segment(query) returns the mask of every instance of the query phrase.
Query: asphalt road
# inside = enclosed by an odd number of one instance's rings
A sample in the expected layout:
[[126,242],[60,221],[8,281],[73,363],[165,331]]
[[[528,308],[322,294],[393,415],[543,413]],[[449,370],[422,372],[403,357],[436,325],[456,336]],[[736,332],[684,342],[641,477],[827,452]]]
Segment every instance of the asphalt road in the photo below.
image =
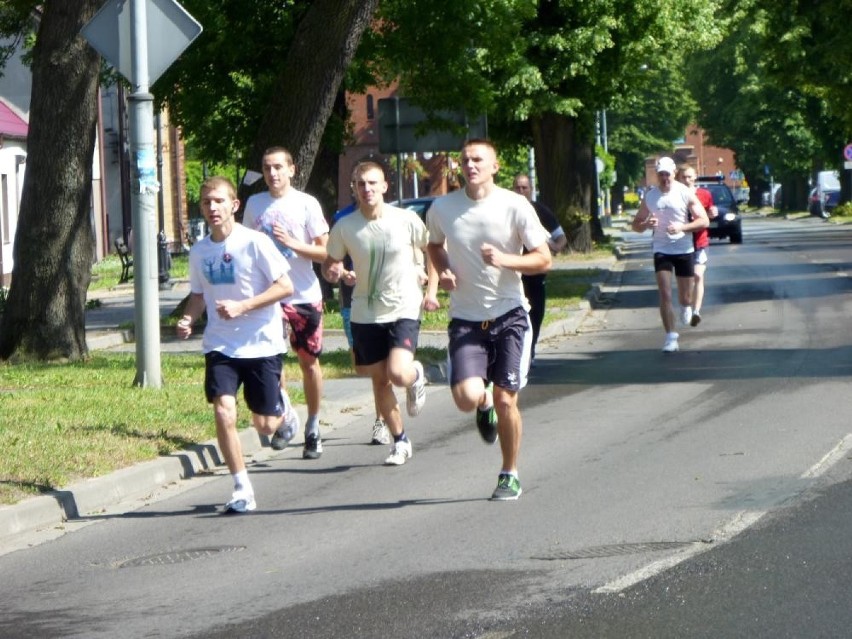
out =
[[591,314],[579,335],[554,339],[541,346],[529,387],[522,394],[525,433],[520,466],[525,495],[515,503],[488,502],[499,468],[499,452],[480,442],[471,418],[455,411],[445,386],[430,386],[424,414],[407,422],[415,456],[401,468],[382,467],[385,449],[365,445],[369,415],[336,431],[318,462],[302,461],[298,450],[285,451],[251,467],[260,508],[250,516],[220,516],[215,510],[230,487],[227,477],[215,475],[185,491],[178,488],[138,510],[89,518],[93,523],[56,540],[0,557],[0,636],[5,637],[545,637],[848,637],[849,545],[852,509],[848,380],[852,367],[850,254],[852,232],[813,220],[782,222],[747,219],[744,245],[713,244],[703,324],[682,330],[681,353],[664,355],[647,237],[628,236],[621,282],[604,290],[604,306]]

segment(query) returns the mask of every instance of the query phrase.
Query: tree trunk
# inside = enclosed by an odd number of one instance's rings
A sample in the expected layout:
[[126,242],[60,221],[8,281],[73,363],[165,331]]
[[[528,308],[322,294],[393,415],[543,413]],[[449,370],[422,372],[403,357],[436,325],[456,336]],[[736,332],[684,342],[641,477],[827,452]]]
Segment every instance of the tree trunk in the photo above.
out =
[[[293,183],[296,188],[303,189],[312,170],[324,129],[334,106],[336,96],[346,71],[354,56],[363,33],[369,25],[380,0],[315,0],[298,27],[277,83],[278,87],[264,117],[255,142],[247,160],[248,169],[260,170],[263,151],[270,146],[282,145],[290,150],[293,155],[297,170]],[[240,193],[242,202],[247,200],[248,190]]]
[[97,93],[100,58],[78,33],[102,4],[102,0],[48,0],[42,4],[43,11],[34,49],[27,163],[17,231],[13,250],[14,264],[9,295],[0,331],[0,359],[77,360],[87,356],[85,333],[85,303],[95,248],[95,240],[91,217],[92,168],[97,114]]
[[589,253],[593,247],[593,222],[597,221],[598,232],[603,235],[597,215],[597,209],[593,207],[595,187],[595,170],[592,128],[575,118],[553,113],[546,113],[532,118],[531,122],[536,156],[536,169],[542,201],[550,206],[559,220],[568,238],[568,250]]

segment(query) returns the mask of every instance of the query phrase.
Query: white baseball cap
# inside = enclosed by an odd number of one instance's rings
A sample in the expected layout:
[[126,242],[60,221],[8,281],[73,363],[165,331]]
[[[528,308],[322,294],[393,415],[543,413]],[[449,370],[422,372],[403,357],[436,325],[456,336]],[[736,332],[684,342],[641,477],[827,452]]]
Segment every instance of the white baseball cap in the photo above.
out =
[[662,157],[657,160],[656,165],[656,172],[659,173],[664,172],[668,173],[673,176],[676,172],[676,166],[674,161],[669,157]]

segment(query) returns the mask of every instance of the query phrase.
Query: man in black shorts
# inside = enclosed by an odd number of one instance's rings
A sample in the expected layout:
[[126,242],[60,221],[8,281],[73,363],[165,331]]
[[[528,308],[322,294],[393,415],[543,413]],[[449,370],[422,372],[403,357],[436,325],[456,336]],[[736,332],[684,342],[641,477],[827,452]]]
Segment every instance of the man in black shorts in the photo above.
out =
[[666,335],[662,351],[671,352],[679,351],[678,334],[675,330],[675,316],[672,297],[672,271],[676,279],[682,320],[685,325],[690,325],[692,311],[691,300],[694,271],[693,255],[694,249],[692,233],[708,226],[709,222],[705,209],[691,189],[675,180],[676,165],[670,157],[661,157],[656,164],[658,185],[649,189],[632,224],[632,229],[638,233],[652,228],[652,245],[657,286],[659,290],[659,305],[662,322]]

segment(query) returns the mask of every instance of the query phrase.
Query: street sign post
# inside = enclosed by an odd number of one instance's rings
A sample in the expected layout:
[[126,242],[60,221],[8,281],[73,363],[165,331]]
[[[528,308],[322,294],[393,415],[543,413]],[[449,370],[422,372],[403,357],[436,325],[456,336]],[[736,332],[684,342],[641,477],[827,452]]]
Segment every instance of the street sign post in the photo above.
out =
[[153,96],[149,92],[150,84],[165,71],[201,31],[201,26],[174,0],[108,0],[102,8],[82,29],[81,33],[97,51],[131,83],[133,92],[129,97],[131,157],[135,164],[135,180],[131,202],[132,226],[134,233],[134,283],[136,362],[136,386],[162,388],[159,313],[159,271],[157,257],[157,223],[156,196],[160,187],[157,177],[154,138]]

